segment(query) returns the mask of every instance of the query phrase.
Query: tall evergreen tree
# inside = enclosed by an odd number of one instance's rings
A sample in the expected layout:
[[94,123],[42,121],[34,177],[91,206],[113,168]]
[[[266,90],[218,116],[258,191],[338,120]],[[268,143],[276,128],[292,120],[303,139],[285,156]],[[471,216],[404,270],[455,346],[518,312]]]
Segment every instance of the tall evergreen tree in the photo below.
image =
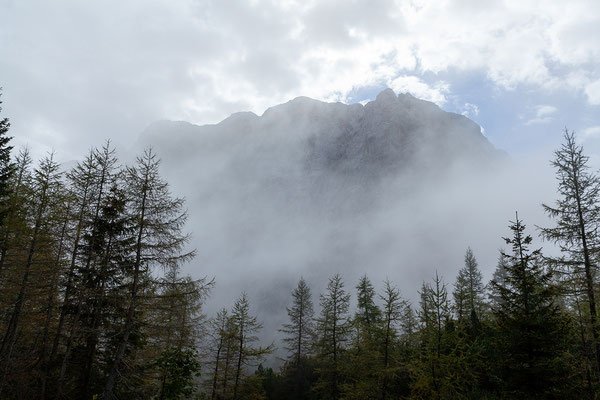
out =
[[127,309],[121,337],[117,345],[110,369],[104,387],[103,396],[106,400],[115,398],[115,389],[118,374],[130,343],[130,338],[139,325],[136,316],[140,300],[140,287],[144,274],[150,272],[153,267],[160,266],[165,267],[172,264],[189,261],[195,254],[184,250],[190,236],[181,233],[188,215],[183,210],[184,199],[173,198],[169,192],[168,183],[161,179],[159,172],[160,161],[151,149],[147,149],[142,156],[138,157],[135,165],[127,168],[125,174],[127,197],[130,201],[128,209],[129,217],[134,236],[132,264],[128,272],[130,284]]
[[[11,159],[11,151],[13,147],[9,145],[12,138],[7,135],[10,127],[9,118],[5,117],[0,120],[0,229],[3,227],[6,216],[9,211],[8,205],[10,186],[10,179],[14,170],[14,166]],[[2,102],[0,98],[0,114],[2,110],[1,106]],[[0,89],[0,97],[1,95],[1,87]]]
[[355,321],[367,330],[373,328],[379,324],[381,317],[381,310],[375,303],[375,290],[372,284],[366,275],[363,275],[360,279],[358,285],[356,286],[357,292],[357,304],[358,310],[355,316]]
[[576,282],[582,282],[582,289],[586,292],[588,308],[589,324],[593,342],[594,354],[590,358],[594,361],[597,379],[600,379],[600,330],[594,285],[596,284],[596,255],[600,249],[600,231],[598,230],[600,222],[600,177],[591,172],[588,163],[590,158],[584,154],[582,146],[577,144],[574,133],[564,129],[564,142],[555,153],[555,157],[551,164],[555,168],[558,185],[557,191],[560,197],[554,206],[543,204],[544,209],[549,216],[556,220],[556,226],[549,228],[540,228],[542,237],[560,246],[563,256],[552,260],[555,264],[563,266],[563,271],[569,275],[566,279],[572,279]]
[[480,271],[476,260],[470,247],[468,248],[465,255],[465,266],[459,270],[453,293],[457,318],[459,322],[463,322],[473,314],[480,316],[483,310],[484,300],[483,301],[484,287],[482,279],[482,275]]
[[305,280],[301,278],[298,283],[296,288],[292,291],[292,305],[286,309],[290,322],[283,325],[282,331],[286,336],[283,340],[285,344],[285,348],[290,354],[290,358],[296,365],[300,365],[301,359],[312,353],[314,338],[314,320],[313,322],[314,312],[310,289]]
[[382,367],[381,362],[381,344],[380,339],[382,332],[382,312],[375,302],[375,290],[371,282],[366,275],[362,275],[356,287],[357,293],[357,310],[351,322],[353,333],[353,339],[344,357],[342,373],[347,379],[343,386],[343,398],[358,399],[368,397],[379,391]]
[[27,293],[32,280],[35,279],[35,268],[40,266],[43,262],[37,263],[38,259],[45,260],[47,253],[44,251],[52,237],[52,224],[53,218],[51,214],[61,188],[59,165],[54,159],[54,154],[50,154],[42,160],[39,167],[35,169],[32,181],[32,185],[28,203],[29,212],[28,231],[25,257],[22,269],[17,270],[20,276],[16,297],[11,308],[10,318],[3,336],[0,348],[0,362],[4,371],[0,377],[0,388],[2,387],[11,358],[15,344],[18,338],[17,334],[24,314],[24,309],[27,305],[26,300]]
[[502,391],[511,398],[577,398],[582,394],[572,391],[572,370],[564,354],[567,349],[569,333],[568,320],[556,302],[558,289],[552,284],[552,272],[542,266],[541,253],[540,249],[532,251],[528,248],[532,241],[531,236],[525,234],[525,227],[516,215],[515,221],[511,223],[512,238],[505,238],[506,243],[512,246],[512,254],[503,254],[507,261],[504,285],[493,281],[501,298],[500,304],[493,310],[497,324],[497,344],[501,359],[498,364],[500,377],[503,383]]
[[395,359],[395,345],[398,339],[398,332],[396,326],[399,322],[405,309],[406,305],[400,296],[399,290],[391,284],[389,280],[385,281],[384,293],[380,297],[383,302],[382,317],[382,333],[380,336],[381,346],[383,355],[382,359],[381,398],[384,400],[389,397],[389,382],[395,378],[398,372],[397,363]]
[[504,250],[500,250],[499,253],[497,265],[492,277],[492,281],[490,281],[486,287],[488,294],[489,303],[492,308],[498,308],[502,301],[501,297],[497,288],[497,285],[503,286],[506,280],[508,263],[507,259],[503,256]]
[[446,384],[447,365],[444,344],[445,331],[451,317],[450,306],[446,285],[437,273],[432,285],[423,283],[420,293],[421,298],[419,316],[421,324],[421,356],[417,364],[417,370],[413,390],[423,396],[440,399],[450,394]]
[[254,362],[260,361],[265,355],[272,352],[273,346],[265,347],[257,347],[253,344],[259,340],[256,334],[262,328],[262,324],[258,322],[256,317],[250,314],[250,305],[246,293],[242,293],[234,305],[232,311],[232,319],[236,329],[235,339],[237,343],[234,372],[233,400],[240,400],[240,389],[245,373],[246,366]]
[[318,344],[318,356],[322,363],[320,372],[321,378],[318,384],[318,390],[322,394],[320,398],[336,400],[340,398],[340,391],[341,381],[340,370],[342,353],[344,348],[344,343],[348,340],[350,331],[350,320],[348,315],[350,296],[344,289],[344,284],[340,275],[336,273],[329,281],[326,292],[320,296],[321,313],[317,320]]
[[227,373],[231,364],[231,356],[233,353],[234,342],[236,333],[234,322],[227,309],[223,308],[209,322],[208,334],[209,338],[208,349],[208,353],[209,359],[207,364],[212,366],[212,370],[207,383],[208,388],[207,393],[209,393],[211,400],[224,397],[227,386],[228,375]]

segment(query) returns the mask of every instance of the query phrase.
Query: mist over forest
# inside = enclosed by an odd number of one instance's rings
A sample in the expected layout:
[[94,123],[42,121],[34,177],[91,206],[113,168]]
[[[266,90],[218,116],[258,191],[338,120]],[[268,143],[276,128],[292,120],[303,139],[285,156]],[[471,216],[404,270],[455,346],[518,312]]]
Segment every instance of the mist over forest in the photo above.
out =
[[105,0],[101,2],[0,0],[0,400],[447,400],[600,399],[600,81],[600,1],[348,0]]
[[463,115],[443,111],[433,103],[387,89],[365,104],[327,103],[303,97],[267,109],[261,117],[249,112],[238,113],[213,126],[161,120],[141,133],[136,147],[144,150],[132,161],[129,148],[122,159],[109,140],[70,165],[60,165],[54,152],[35,162],[28,148],[13,148],[9,118],[0,119],[0,276],[3,332],[0,349],[0,394],[8,398],[53,398],[268,399],[595,398],[599,382],[600,346],[595,298],[600,182],[574,133],[564,129],[564,142],[544,167],[535,160],[520,161],[489,143],[481,127]]
[[231,300],[231,293],[247,292],[270,335],[269,340],[279,340],[276,331],[286,317],[282,308],[298,278],[303,277],[319,292],[325,288],[325,278],[339,272],[353,285],[365,272],[379,288],[387,277],[397,283],[406,298],[416,301],[419,284],[437,273],[453,282],[468,246],[474,249],[485,277],[490,280],[506,235],[506,225],[517,209],[532,226],[548,224],[540,203],[554,200],[555,183],[548,160],[523,160],[494,147],[482,133],[479,126],[464,116],[445,112],[433,103],[387,89],[366,105],[322,102],[302,97],[268,109],[261,117],[251,113],[236,113],[219,124],[202,126],[166,121],[154,123],[141,134],[138,146],[152,145],[161,152],[162,170],[176,193],[185,197],[190,214],[191,246],[197,250],[197,258],[185,268],[191,275],[216,277],[216,287],[206,305],[217,308]]

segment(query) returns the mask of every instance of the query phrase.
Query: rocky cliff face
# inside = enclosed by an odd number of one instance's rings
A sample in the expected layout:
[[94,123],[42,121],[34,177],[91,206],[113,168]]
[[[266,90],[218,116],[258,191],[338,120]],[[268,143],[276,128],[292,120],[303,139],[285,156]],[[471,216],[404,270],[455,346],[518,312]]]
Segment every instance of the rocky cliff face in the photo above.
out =
[[167,158],[174,152],[179,157],[202,157],[207,154],[222,153],[223,157],[235,156],[243,171],[259,168],[264,173],[302,168],[306,174],[337,174],[374,179],[380,176],[401,173],[408,169],[413,173],[446,169],[457,162],[487,163],[501,156],[482,134],[479,126],[464,116],[443,111],[435,104],[417,99],[407,93],[397,95],[390,89],[385,89],[375,100],[364,105],[358,104],[325,103],[304,97],[300,97],[269,109],[260,117],[248,112],[235,114],[216,125],[195,126],[187,123],[163,121],[150,126],[144,135],[146,140],[157,144]]
[[[498,213],[501,223],[489,224],[504,228],[505,214],[493,210],[493,192],[479,189],[493,185],[485,176],[476,178],[469,174],[494,169],[504,154],[494,148],[481,133],[479,126],[463,116],[443,111],[433,103],[385,90],[367,105],[356,104],[326,103],[302,97],[268,109],[261,117],[251,113],[237,113],[215,125],[196,126],[185,122],[158,122],[149,127],[142,137],[143,144],[152,144],[163,160],[163,172],[177,194],[186,196],[190,217],[189,227],[198,256],[190,267],[195,276],[216,276],[215,304],[225,304],[242,290],[246,290],[265,313],[279,313],[297,279],[303,275],[318,291],[332,273],[341,272],[351,288],[358,276],[367,272],[374,282],[380,282],[387,277],[413,290],[422,279],[429,279],[435,269],[451,266],[454,272],[468,244],[478,251],[478,242],[491,242],[500,237],[499,231],[480,229],[482,219]],[[273,319],[271,327],[275,332],[281,320]],[[496,258],[494,245],[491,250],[491,260]]]
[[237,113],[215,125],[197,126],[183,122],[162,121],[151,125],[143,135],[143,141],[154,144],[170,171],[176,176],[184,170],[199,192],[207,191],[215,194],[224,189],[224,196],[241,192],[252,197],[251,189],[288,201],[293,200],[306,207],[333,207],[345,204],[361,204],[371,191],[380,192],[382,180],[404,178],[404,191],[413,191],[416,183],[448,172],[458,166],[468,169],[492,168],[502,156],[484,137],[479,126],[464,116],[445,112],[433,103],[419,100],[408,94],[397,95],[389,88],[380,93],[375,100],[364,105],[358,104],[326,103],[304,97],[300,97],[269,109],[261,117],[249,112]]

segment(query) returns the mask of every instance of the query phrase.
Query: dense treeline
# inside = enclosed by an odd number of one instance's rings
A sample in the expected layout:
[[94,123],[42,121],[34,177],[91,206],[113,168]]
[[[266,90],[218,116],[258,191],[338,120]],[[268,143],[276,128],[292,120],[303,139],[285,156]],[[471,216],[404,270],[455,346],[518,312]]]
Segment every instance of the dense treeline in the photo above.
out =
[[565,131],[565,142],[555,155],[559,199],[554,205],[543,205],[555,226],[537,229],[542,238],[556,245],[560,255],[551,257],[532,247],[532,236],[517,214],[510,223],[505,252],[501,250],[492,281],[485,283],[472,250],[468,248],[454,284],[449,286],[439,274],[421,285],[418,302],[411,304],[389,280],[378,293],[366,274],[350,289],[339,274],[331,276],[325,291],[315,298],[308,283],[300,278],[287,307],[288,322],[281,327],[283,366],[277,371],[262,366],[275,346],[263,346],[260,336],[262,328],[245,293],[240,294],[231,309],[224,308],[206,320],[201,307],[214,282],[180,275],[180,266],[195,255],[185,249],[189,238],[183,231],[186,219],[183,200],[173,196],[159,174],[159,158],[148,148],[131,166],[121,166],[110,143],[92,151],[71,169],[65,172],[51,154],[34,165],[26,149],[14,152],[10,144],[8,119],[0,121],[0,399],[149,399],[461,399],[595,399],[600,390],[600,342],[597,311],[600,204],[600,179],[588,169],[587,158],[571,133]]
[[187,218],[182,199],[174,198],[158,173],[159,161],[153,150],[146,150],[132,166],[120,167],[114,150],[108,142],[101,149],[92,149],[86,157],[69,171],[63,171],[51,153],[34,166],[27,149],[20,150],[13,158],[8,134],[9,122],[5,117],[0,123],[0,398],[39,399],[144,398],[170,398],[189,392],[199,371],[198,350],[202,324],[201,304],[213,282],[180,276],[180,265],[195,255],[185,250],[188,236],[181,232]]

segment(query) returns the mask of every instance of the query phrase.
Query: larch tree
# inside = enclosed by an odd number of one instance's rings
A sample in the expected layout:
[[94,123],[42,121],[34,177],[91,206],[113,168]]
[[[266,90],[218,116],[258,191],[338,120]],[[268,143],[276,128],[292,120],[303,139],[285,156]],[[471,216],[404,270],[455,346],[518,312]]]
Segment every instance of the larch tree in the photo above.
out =
[[555,168],[558,185],[557,190],[559,197],[554,206],[543,204],[545,212],[556,221],[556,226],[548,228],[539,228],[543,238],[559,245],[563,256],[552,260],[556,265],[563,266],[562,270],[566,275],[566,279],[571,279],[575,282],[581,282],[581,286],[587,297],[589,325],[593,343],[594,354],[589,357],[594,361],[597,380],[600,378],[600,331],[596,299],[596,292],[594,288],[596,283],[597,255],[600,250],[600,238],[599,234],[600,222],[600,177],[592,173],[588,164],[590,158],[584,154],[582,146],[577,144],[574,133],[564,129],[564,142],[559,149],[555,151],[555,157],[551,164]]
[[26,250],[24,259],[19,261],[24,264],[17,271],[20,278],[17,284],[16,297],[12,303],[9,320],[1,342],[0,351],[0,360],[4,370],[0,379],[0,389],[4,382],[8,366],[13,353],[13,349],[18,338],[18,333],[23,315],[31,314],[32,309],[28,314],[23,311],[27,305],[26,298],[32,279],[37,278],[34,269],[39,268],[47,259],[47,253],[42,250],[47,247],[52,235],[53,210],[61,187],[59,165],[54,159],[54,154],[50,154],[41,161],[39,167],[34,170],[27,204],[28,210],[27,233]]
[[256,333],[262,329],[262,325],[258,322],[256,316],[250,315],[250,305],[246,293],[242,293],[234,305],[231,313],[233,322],[236,329],[235,339],[237,343],[234,371],[233,378],[234,376],[233,400],[237,400],[241,399],[240,392],[242,380],[245,376],[245,372],[246,366],[258,363],[266,355],[272,352],[273,348],[272,345],[265,348],[254,345],[258,340]]
[[374,287],[365,273],[360,279],[356,286],[357,294],[357,309],[351,321],[352,333],[352,343],[349,345],[342,364],[342,372],[347,378],[343,386],[343,398],[358,399],[367,397],[380,389],[379,382],[381,370],[381,357],[380,336],[382,332],[382,315],[381,310],[375,302],[376,294]]
[[381,346],[383,354],[382,360],[381,385],[381,399],[385,400],[389,394],[389,382],[394,379],[397,371],[394,351],[398,338],[397,326],[401,319],[406,306],[400,295],[400,291],[392,285],[390,281],[386,279],[383,293],[380,297],[383,302],[382,313],[382,332],[380,336]]
[[195,254],[184,249],[190,237],[182,232],[188,214],[183,209],[184,199],[172,197],[167,183],[160,177],[159,170],[160,161],[152,149],[147,149],[137,160],[135,165],[125,168],[125,179],[127,183],[126,194],[129,200],[128,209],[129,218],[134,236],[132,262],[128,271],[129,291],[125,319],[122,329],[122,335],[116,347],[102,395],[104,399],[115,399],[115,389],[119,372],[132,336],[140,323],[136,319],[136,312],[140,304],[140,285],[144,275],[148,273],[155,267],[165,267],[174,263],[180,263],[190,260]]
[[285,348],[290,354],[290,358],[298,367],[303,358],[312,353],[313,349],[314,335],[314,320],[313,322],[314,313],[313,304],[310,289],[305,280],[301,278],[298,283],[297,287],[292,291],[292,305],[286,309],[290,322],[283,325],[282,331],[286,336],[283,340],[285,344]]
[[340,375],[341,358],[345,342],[348,340],[351,328],[351,321],[348,313],[350,300],[350,295],[344,289],[344,284],[340,275],[336,273],[329,281],[326,292],[320,296],[321,313],[317,319],[318,347],[318,356],[322,363],[321,372],[321,379],[318,383],[318,389],[322,394],[322,398],[336,400],[340,398],[341,374]]
[[5,270],[10,262],[9,259],[14,259],[15,255],[9,252],[17,253],[17,249],[27,246],[20,240],[25,240],[27,228],[28,207],[31,190],[32,178],[31,168],[32,160],[28,148],[22,148],[18,153],[15,160],[14,165],[15,170],[9,181],[9,197],[7,200],[7,214],[4,219],[3,223],[0,227],[1,231],[0,242],[0,285],[6,284],[4,276]]
[[[206,383],[208,388],[207,391],[210,395],[211,400],[216,399],[222,386],[219,383],[227,380],[227,376],[224,370],[229,367],[231,358],[229,356],[232,352],[233,341],[236,332],[233,328],[233,321],[227,309],[223,308],[209,321],[207,334],[209,339],[208,347],[207,351],[208,355],[208,360],[207,364],[211,366],[211,371],[208,379]],[[223,389],[226,389],[227,382],[226,381]]]

